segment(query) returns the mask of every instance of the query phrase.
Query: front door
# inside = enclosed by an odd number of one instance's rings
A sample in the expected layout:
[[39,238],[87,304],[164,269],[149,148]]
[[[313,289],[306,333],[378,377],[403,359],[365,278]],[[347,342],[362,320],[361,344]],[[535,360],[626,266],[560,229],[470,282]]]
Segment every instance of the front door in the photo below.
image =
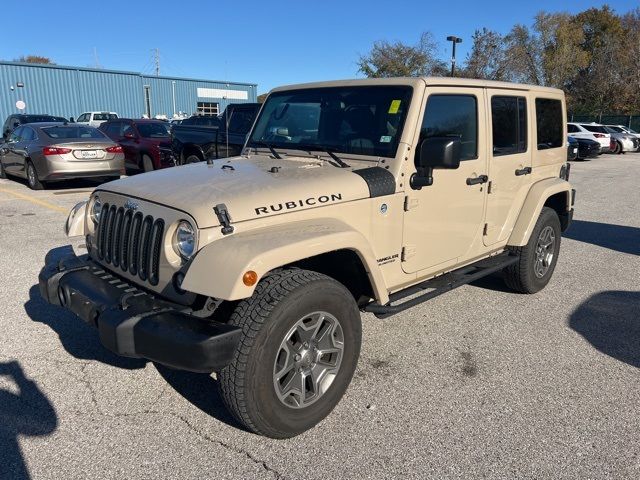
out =
[[24,131],[24,126],[18,126],[9,136],[9,140],[4,144],[3,159],[3,163],[6,173],[23,175],[22,168],[23,163],[21,153],[24,148],[22,140],[22,136]]
[[403,270],[407,273],[415,273],[425,269],[436,270],[461,261],[467,257],[472,246],[482,234],[486,189],[483,176],[487,175],[486,128],[486,113],[484,92],[480,89],[456,89],[457,94],[452,94],[450,89],[434,88],[429,92],[423,117],[418,145],[427,137],[451,136],[460,138],[462,145],[460,168],[453,170],[433,170],[433,184],[418,190],[408,188],[405,207],[402,260]]
[[490,181],[487,186],[488,191],[486,221],[483,239],[484,244],[489,246],[507,239],[515,222],[516,217],[527,193],[531,177],[532,158],[528,135],[529,113],[532,109],[527,107],[527,99],[525,91],[522,95],[506,95],[500,90],[487,90],[491,122],[491,147],[489,166]]

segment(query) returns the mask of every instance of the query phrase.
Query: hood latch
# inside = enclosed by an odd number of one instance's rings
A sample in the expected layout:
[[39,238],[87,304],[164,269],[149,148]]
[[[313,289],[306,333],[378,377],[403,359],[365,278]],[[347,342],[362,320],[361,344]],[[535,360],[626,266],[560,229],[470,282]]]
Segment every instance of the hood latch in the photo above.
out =
[[215,206],[213,209],[222,227],[221,231],[224,236],[228,234],[233,233],[234,229],[231,225],[231,221],[229,213],[226,205],[222,203]]

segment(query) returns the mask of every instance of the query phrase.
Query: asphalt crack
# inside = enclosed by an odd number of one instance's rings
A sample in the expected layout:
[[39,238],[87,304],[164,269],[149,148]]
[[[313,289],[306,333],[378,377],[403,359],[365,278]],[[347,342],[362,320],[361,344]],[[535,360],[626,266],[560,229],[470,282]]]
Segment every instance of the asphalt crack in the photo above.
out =
[[220,440],[218,440],[199,430],[185,418],[178,414],[174,413],[168,413],[183,422],[191,431],[201,438],[207,441],[218,445],[228,450],[237,454],[244,455],[247,459],[260,466],[266,471],[274,475],[274,478],[278,480],[284,480],[287,478],[277,470],[269,466],[266,462],[255,457],[249,452],[241,448],[235,447]]

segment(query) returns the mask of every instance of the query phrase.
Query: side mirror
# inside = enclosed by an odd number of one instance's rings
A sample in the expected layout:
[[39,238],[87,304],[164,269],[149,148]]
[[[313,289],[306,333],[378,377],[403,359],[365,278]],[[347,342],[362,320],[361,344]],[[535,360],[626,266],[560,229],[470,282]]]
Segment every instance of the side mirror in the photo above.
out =
[[20,124],[19,122],[18,122],[14,122],[12,127],[14,130],[21,125]]
[[433,184],[433,169],[455,169],[459,168],[461,155],[461,142],[459,137],[430,137],[422,141],[419,147],[417,159],[416,173],[411,176],[410,184],[413,189],[419,190],[424,186],[429,186]]
[[124,138],[129,139],[135,139],[136,137],[134,133],[129,131],[124,133]]
[[70,117],[69,120],[70,123],[75,123],[75,121],[74,117]]

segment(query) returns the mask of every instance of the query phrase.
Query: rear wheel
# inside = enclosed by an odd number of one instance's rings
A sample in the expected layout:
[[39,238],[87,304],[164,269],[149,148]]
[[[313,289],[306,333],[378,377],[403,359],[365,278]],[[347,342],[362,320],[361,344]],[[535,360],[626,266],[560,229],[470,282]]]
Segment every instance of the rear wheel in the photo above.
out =
[[518,255],[518,261],[505,269],[505,283],[513,290],[523,293],[536,293],[546,286],[552,275],[556,265],[560,247],[561,235],[561,227],[557,213],[549,207],[543,207],[527,245],[520,247],[508,247],[512,252]]
[[253,296],[239,303],[229,323],[242,327],[242,338],[232,363],[223,369],[219,375],[222,396],[227,406],[237,419],[253,432],[274,438],[288,438],[308,430],[327,416],[343,396],[355,371],[361,345],[361,325],[359,312],[353,297],[343,285],[324,275],[311,271],[296,269],[286,269],[269,274],[259,283]]
[[42,190],[44,187],[44,185],[38,178],[37,172],[32,162],[28,159],[26,166],[26,170],[28,186],[33,190]]
[[144,172],[149,172],[154,170],[154,167],[152,159],[148,155],[144,154],[142,156],[142,167]]
[[2,157],[0,157],[0,179],[6,179],[7,177],[6,172],[4,169],[3,163],[2,161]]
[[185,164],[197,163],[203,160],[196,154],[192,154],[188,156],[187,156],[185,160]]

